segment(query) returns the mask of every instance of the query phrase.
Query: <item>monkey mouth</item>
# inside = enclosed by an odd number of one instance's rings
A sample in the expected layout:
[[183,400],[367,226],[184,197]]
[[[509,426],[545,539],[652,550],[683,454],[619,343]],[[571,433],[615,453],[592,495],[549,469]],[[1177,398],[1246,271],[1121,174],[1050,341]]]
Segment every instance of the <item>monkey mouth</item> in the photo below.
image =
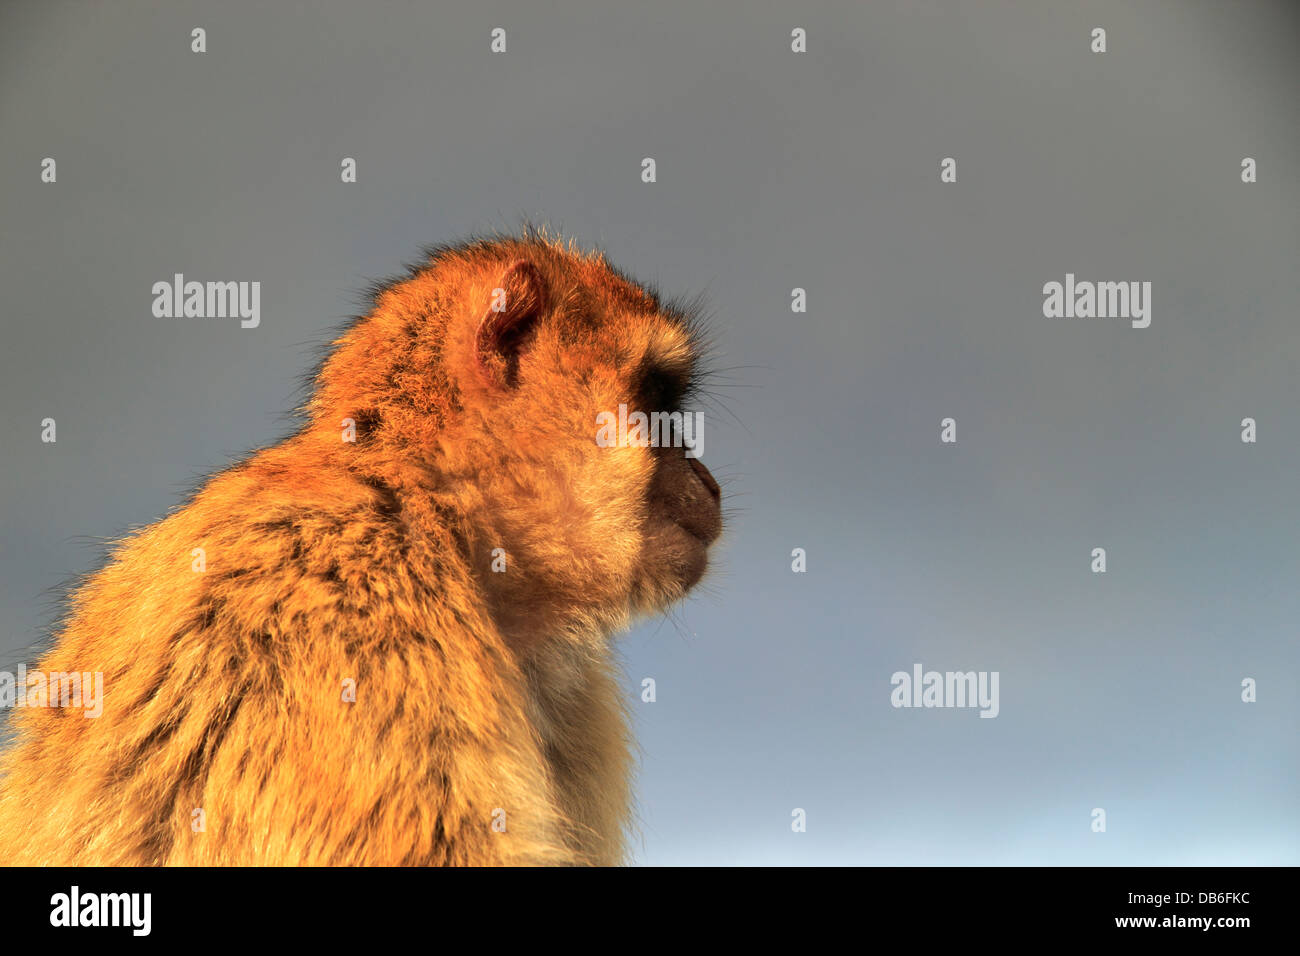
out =
[[666,515],[676,527],[683,531],[706,549],[720,537],[722,529],[721,506],[721,489],[708,469],[696,458],[686,458],[685,486],[667,501]]
[[720,536],[721,530],[717,523],[710,524],[707,528],[699,528],[696,522],[679,519],[673,523],[707,548],[712,545]]

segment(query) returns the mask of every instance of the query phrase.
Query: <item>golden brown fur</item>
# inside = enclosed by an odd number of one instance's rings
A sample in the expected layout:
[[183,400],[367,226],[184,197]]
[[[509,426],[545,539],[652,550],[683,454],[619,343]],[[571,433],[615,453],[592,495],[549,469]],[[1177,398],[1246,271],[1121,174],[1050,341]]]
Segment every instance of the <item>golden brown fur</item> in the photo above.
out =
[[[103,671],[106,698],[101,718],[54,707],[15,710],[13,743],[0,759],[0,858],[11,864],[609,864],[622,861],[630,801],[628,725],[608,638],[635,618],[679,599],[703,571],[704,550],[721,529],[715,504],[675,457],[647,447],[601,448],[594,443],[596,413],[632,399],[648,364],[690,373],[697,351],[686,319],[594,257],[532,233],[442,250],[409,277],[376,294],[374,310],[338,338],[319,373],[300,433],[207,481],[186,506],[119,543],[106,566],[76,591],[56,645],[34,666],[44,671]],[[529,313],[524,346],[509,337],[520,309]],[[499,287],[510,304],[504,316],[486,314]],[[343,419],[357,422],[356,442],[343,441]],[[356,680],[356,702],[342,699],[346,679]],[[504,549],[506,571],[491,570],[496,548]],[[191,828],[195,807],[204,810],[205,830]],[[199,547],[207,569],[192,568]]]

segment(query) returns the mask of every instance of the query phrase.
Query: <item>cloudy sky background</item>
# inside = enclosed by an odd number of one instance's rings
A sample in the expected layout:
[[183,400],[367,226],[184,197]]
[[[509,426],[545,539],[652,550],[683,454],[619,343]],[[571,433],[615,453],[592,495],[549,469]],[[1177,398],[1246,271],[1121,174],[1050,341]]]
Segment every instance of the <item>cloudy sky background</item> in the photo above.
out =
[[[629,696],[653,676],[659,700],[634,706],[642,751],[639,862],[654,864],[1298,864],[1297,681],[1300,275],[1300,10],[1285,2],[600,4],[598,3],[8,3],[0,8],[0,403],[0,659],[15,662],[51,621],[53,587],[97,563],[97,542],[161,517],[202,476],[283,435],[299,378],[371,279],[394,273],[425,245],[534,218],[607,252],[616,265],[674,295],[707,294],[728,376],[719,390],[736,417],[708,416],[705,455],[737,509],[709,586],[668,621],[651,621],[622,640]],[[152,317],[150,286],[178,271],[196,279],[262,281],[262,324]],[[1000,671],[1001,714],[891,708],[889,676],[918,662],[937,670]],[[1042,317],[1042,287],[1065,276],[1153,283],[1152,323]],[[342,157],[358,159],[359,183],[338,182]],[[940,445],[939,421],[957,418],[958,444]],[[507,29],[508,53],[489,54],[489,30]],[[1258,159],[1259,183],[1239,181],[1243,156]],[[1091,548],[1107,548],[1108,573],[1089,572]],[[39,182],[44,156],[58,159],[58,184]],[[58,419],[57,445],[39,442],[43,417]],[[792,287],[808,289],[808,313],[790,313]],[[794,26],[807,28],[809,53],[789,52]],[[939,162],[955,156],[959,181],[940,184]],[[192,27],[207,29],[208,53],[189,52]],[[1258,419],[1258,444],[1239,441],[1245,416]],[[640,182],[642,157],[657,159],[658,183]],[[1108,30],[1108,53],[1089,52],[1095,26]],[[790,572],[793,547],[807,549],[808,573]],[[1091,808],[1107,810],[1107,833],[1090,832]],[[1240,702],[1244,677],[1258,680],[1258,703]],[[808,832],[790,832],[794,807],[807,810]]]

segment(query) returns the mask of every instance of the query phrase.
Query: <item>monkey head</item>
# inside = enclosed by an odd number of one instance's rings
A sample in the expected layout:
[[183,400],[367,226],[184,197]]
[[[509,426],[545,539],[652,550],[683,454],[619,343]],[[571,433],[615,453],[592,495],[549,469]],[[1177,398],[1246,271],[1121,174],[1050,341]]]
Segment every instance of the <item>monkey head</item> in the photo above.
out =
[[[486,240],[435,252],[409,276],[376,292],[374,309],[339,339],[319,375],[308,413],[331,455],[362,478],[391,488],[408,523],[447,526],[482,589],[498,628],[517,647],[555,636],[580,640],[600,638],[680,599],[705,574],[709,547],[722,531],[720,487],[698,457],[700,432],[686,404],[698,383],[701,347],[693,318],[620,274],[597,255],[584,255],[551,239],[530,237]],[[338,423],[347,417],[359,424],[355,443],[339,442]]]

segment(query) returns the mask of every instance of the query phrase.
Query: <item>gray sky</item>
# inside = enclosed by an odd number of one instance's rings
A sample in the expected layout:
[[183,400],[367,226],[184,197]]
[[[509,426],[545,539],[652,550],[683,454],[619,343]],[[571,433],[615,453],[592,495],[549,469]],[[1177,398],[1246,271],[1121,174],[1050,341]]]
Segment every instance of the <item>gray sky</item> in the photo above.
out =
[[[283,435],[298,380],[331,330],[356,310],[368,280],[395,272],[424,246],[533,217],[606,250],[616,265],[674,295],[707,294],[718,332],[730,417],[707,418],[706,457],[736,508],[714,576],[671,622],[650,622],[622,641],[631,696],[653,676],[658,700],[634,705],[642,757],[643,863],[920,863],[1239,864],[1300,862],[1297,672],[1297,520],[1300,196],[1299,11],[1285,2],[895,3],[7,3],[0,11],[0,283],[6,292],[0,360],[0,659],[13,660],[50,623],[50,588],[95,564],[94,542],[161,517],[201,475]],[[262,324],[154,318],[149,287],[175,274],[262,282]],[[925,668],[1000,672],[1000,714],[890,706],[891,673]],[[1152,323],[1044,317],[1042,286],[1066,278],[1152,282]],[[342,157],[358,159],[358,183],[338,182]],[[508,53],[489,53],[489,30],[507,29]],[[939,443],[940,419],[957,419],[957,444]],[[57,445],[38,440],[43,417],[58,419]],[[57,184],[39,182],[43,157],[57,158]],[[942,158],[957,158],[957,183],[939,182]],[[790,312],[794,286],[808,289],[808,313]],[[1091,28],[1107,29],[1107,53],[1089,51]],[[1092,548],[1107,548],[1107,573],[1090,573]],[[789,51],[795,26],[808,29],[808,53]],[[644,156],[657,159],[658,183],[639,181]],[[1258,160],[1258,183],[1240,182],[1244,156]],[[1258,443],[1239,441],[1245,416],[1258,420]],[[207,29],[207,53],[189,51],[193,27]],[[794,547],[807,549],[807,573],[790,572]],[[1107,810],[1107,833],[1090,831],[1092,808]],[[791,832],[791,809],[807,810],[807,833]],[[1258,680],[1258,702],[1240,701],[1245,677]]]

